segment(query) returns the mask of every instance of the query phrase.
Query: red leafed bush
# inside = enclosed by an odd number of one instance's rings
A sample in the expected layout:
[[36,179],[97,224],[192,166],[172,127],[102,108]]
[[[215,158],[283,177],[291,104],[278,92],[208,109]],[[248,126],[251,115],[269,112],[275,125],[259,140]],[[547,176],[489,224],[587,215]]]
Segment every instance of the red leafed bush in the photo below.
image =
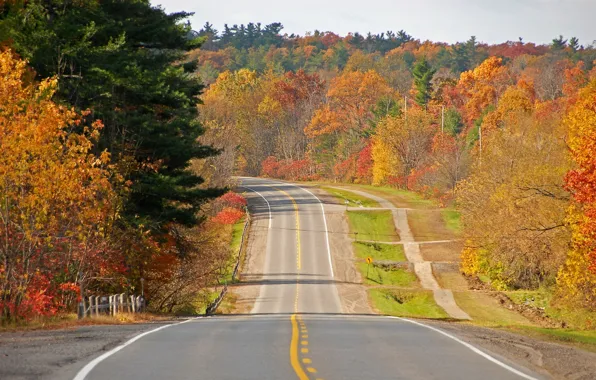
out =
[[340,180],[346,182],[354,182],[356,171],[356,155],[351,155],[349,158],[343,161],[336,164],[333,169],[334,175]]
[[220,199],[218,200],[220,201],[227,206],[240,209],[246,206],[247,204],[247,200],[241,195],[231,191],[218,198]]
[[235,208],[226,207],[216,215],[213,219],[214,222],[222,224],[235,224],[244,216],[244,212]]
[[289,160],[283,161],[279,169],[278,174],[282,178],[290,180],[304,180],[308,179],[309,175],[309,171],[311,164],[309,160],[303,159],[305,160]]
[[283,160],[279,161],[276,157],[270,156],[261,163],[261,175],[267,177],[278,178],[288,180],[309,180],[315,178],[312,168],[313,166],[312,162],[308,159],[298,160]]
[[372,170],[373,166],[372,151],[372,144],[368,144],[358,155],[356,175],[361,182],[371,183],[372,179]]
[[272,178],[278,177],[278,175],[280,164],[276,157],[272,156],[269,156],[262,162],[261,167],[261,175],[267,177],[274,177]]

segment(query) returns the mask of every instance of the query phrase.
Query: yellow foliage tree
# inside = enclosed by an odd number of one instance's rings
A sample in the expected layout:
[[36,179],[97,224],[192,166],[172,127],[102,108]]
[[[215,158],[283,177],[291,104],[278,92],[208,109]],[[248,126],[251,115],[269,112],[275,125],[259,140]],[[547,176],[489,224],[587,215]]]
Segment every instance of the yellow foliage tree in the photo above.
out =
[[596,311],[596,80],[592,80],[586,88],[580,90],[575,103],[568,112],[564,120],[564,124],[568,129],[568,136],[567,140],[573,161],[577,164],[577,168],[569,172],[566,178],[566,186],[572,193],[574,201],[568,212],[568,222],[572,228],[573,234],[572,247],[563,266],[557,278],[559,293],[562,297]]
[[564,140],[565,133],[560,122],[561,114],[553,113],[547,118],[520,114],[487,136],[481,162],[475,165],[469,178],[461,182],[457,188],[458,202],[461,211],[465,237],[469,248],[462,253],[462,269],[469,273],[478,271],[487,275],[496,287],[529,288],[553,285],[558,271],[564,260],[570,235],[569,231],[565,226],[565,213],[568,203],[568,194],[563,188],[563,176],[569,167]]
[[[57,83],[55,79],[45,80],[38,84],[31,83],[25,62],[14,58],[9,50],[0,54],[0,307],[5,318],[52,309],[56,300],[48,298],[59,284],[52,281],[55,276],[61,276],[63,282],[80,280],[78,273],[100,272],[102,242],[117,214],[117,198],[110,182],[110,173],[107,169],[109,158],[106,152],[97,157],[91,153],[92,141],[99,136],[100,123],[82,128],[80,115],[51,101]],[[74,126],[83,129],[82,133],[69,133]]]
[[433,136],[436,132],[436,127],[432,115],[420,108],[412,108],[407,114],[394,117],[389,116],[378,124],[373,141],[373,181],[378,184],[383,183],[390,176],[396,176],[404,178],[427,163],[430,158],[429,153],[431,149]]

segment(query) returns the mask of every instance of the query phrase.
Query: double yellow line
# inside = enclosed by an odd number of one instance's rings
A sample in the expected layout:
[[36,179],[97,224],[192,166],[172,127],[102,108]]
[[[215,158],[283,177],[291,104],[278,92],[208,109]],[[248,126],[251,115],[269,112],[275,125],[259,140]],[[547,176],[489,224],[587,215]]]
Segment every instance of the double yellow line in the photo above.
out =
[[[297,248],[296,259],[297,272],[295,299],[294,304],[294,313],[291,317],[292,331],[292,336],[290,346],[290,363],[299,380],[309,380],[310,378],[307,372],[314,375],[318,372],[312,365],[311,359],[305,356],[309,353],[308,342],[308,331],[302,318],[298,313],[299,291],[299,284],[301,265],[300,221],[298,204],[292,196],[287,192],[274,186],[270,186],[288,197],[291,201],[295,212],[296,226],[296,244]],[[323,380],[320,377],[315,380]],[[307,367],[303,367],[303,362]]]

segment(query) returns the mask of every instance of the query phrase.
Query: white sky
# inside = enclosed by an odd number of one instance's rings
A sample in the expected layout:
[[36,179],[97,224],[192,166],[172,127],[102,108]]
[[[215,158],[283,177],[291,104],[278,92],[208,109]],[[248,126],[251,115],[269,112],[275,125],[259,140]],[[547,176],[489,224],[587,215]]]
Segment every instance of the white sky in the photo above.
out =
[[416,39],[449,42],[465,41],[474,34],[480,42],[499,43],[509,40],[516,41],[522,36],[525,42],[548,43],[561,33],[567,38],[577,36],[583,45],[592,44],[596,38],[596,0],[378,0],[374,1],[352,0],[296,0],[292,1],[238,0],[194,0],[150,0],[155,5],[162,5],[168,13],[182,10],[195,13],[191,20],[194,29],[199,30],[207,20],[221,31],[225,22],[229,25],[260,21],[263,25],[280,21],[284,26],[283,32],[304,35],[308,30],[332,31],[343,36],[349,32],[380,33],[389,30],[397,31],[403,29]]

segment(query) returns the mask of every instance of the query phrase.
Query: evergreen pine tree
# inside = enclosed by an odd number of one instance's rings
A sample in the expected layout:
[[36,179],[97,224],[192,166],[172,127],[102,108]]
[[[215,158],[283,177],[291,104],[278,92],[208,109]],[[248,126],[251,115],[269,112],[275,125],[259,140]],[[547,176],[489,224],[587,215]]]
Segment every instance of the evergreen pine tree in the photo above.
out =
[[191,74],[197,65],[185,61],[185,52],[198,47],[198,38],[189,39],[189,26],[183,22],[189,15],[185,13],[166,14],[161,8],[151,6],[149,0],[124,1],[120,0],[92,0],[65,4],[64,0],[31,0],[24,4],[19,2],[5,9],[0,20],[0,39],[13,41],[12,46],[19,54],[27,58],[39,77],[57,76],[59,80],[59,99],[82,110],[91,109],[91,118],[102,120],[105,126],[98,149],[107,149],[132,186],[125,205],[124,216],[130,223],[142,225],[157,231],[172,222],[191,226],[197,223],[197,212],[202,202],[219,192],[215,190],[202,190],[197,187],[204,181],[189,170],[190,160],[212,156],[217,151],[196,141],[203,131],[197,120],[197,102],[203,88],[200,80]]
[[435,70],[431,68],[428,62],[424,57],[421,60],[417,62],[412,72],[414,79],[414,84],[417,90],[417,92],[415,100],[418,105],[425,107],[430,99],[431,97],[432,88],[431,81],[434,75]]

